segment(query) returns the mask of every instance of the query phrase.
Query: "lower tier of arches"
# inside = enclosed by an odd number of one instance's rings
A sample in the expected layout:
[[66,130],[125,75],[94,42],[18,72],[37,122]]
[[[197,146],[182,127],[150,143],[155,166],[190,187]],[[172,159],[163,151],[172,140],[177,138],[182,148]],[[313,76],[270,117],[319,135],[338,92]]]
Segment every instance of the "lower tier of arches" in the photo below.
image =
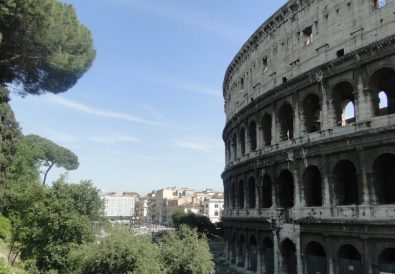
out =
[[225,234],[225,256],[228,263],[243,269],[249,273],[260,273],[264,274],[277,273],[291,274],[295,273],[318,273],[322,274],[329,273],[341,274],[346,273],[371,274],[386,273],[395,273],[395,225],[383,224],[336,224],[332,223],[302,224],[270,224],[264,221],[248,221],[224,220]]

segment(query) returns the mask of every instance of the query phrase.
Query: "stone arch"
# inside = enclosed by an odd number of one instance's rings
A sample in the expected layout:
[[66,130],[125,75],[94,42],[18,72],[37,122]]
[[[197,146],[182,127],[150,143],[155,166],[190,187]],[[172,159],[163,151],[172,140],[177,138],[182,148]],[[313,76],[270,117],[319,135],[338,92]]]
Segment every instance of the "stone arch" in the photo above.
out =
[[266,113],[262,116],[261,124],[263,132],[263,136],[264,146],[270,146],[272,142],[272,118],[270,114]]
[[294,206],[294,180],[292,175],[290,171],[288,170],[282,170],[278,178],[278,194],[279,206],[285,208],[290,208]]
[[237,249],[236,250],[237,246],[237,236],[236,232],[233,232],[232,243],[231,241],[230,257],[230,261],[233,265],[234,264],[236,263]]
[[378,267],[381,274],[381,272],[388,273],[394,273],[395,271],[395,248],[388,248],[384,250],[383,250],[378,257]]
[[229,139],[226,145],[227,157],[228,162],[229,160],[230,162],[232,158],[231,155],[232,157],[231,152],[231,146],[232,148],[231,143],[231,142]]
[[314,93],[310,93],[304,98],[302,106],[303,108],[304,120],[305,128],[307,133],[311,133],[319,131],[321,128],[321,108],[320,97]]
[[395,175],[395,154],[385,153],[376,158],[373,164],[374,179],[373,186],[375,188],[375,192],[376,198],[378,203],[383,204],[395,204],[395,185],[394,181]]
[[248,131],[249,141],[250,149],[251,151],[255,151],[257,148],[257,127],[255,121],[251,121],[249,125]]
[[238,266],[244,266],[245,260],[246,247],[244,234],[240,234],[239,238],[238,249]]
[[261,208],[270,208],[272,205],[272,184],[270,176],[267,174],[265,174],[262,179],[261,196]]
[[359,188],[357,175],[357,171],[354,165],[351,161],[347,160],[340,160],[335,166],[333,171],[334,179],[334,191],[336,199],[336,205],[345,205],[360,204],[359,195]]
[[232,137],[232,144],[231,142],[232,148],[232,155],[234,160],[238,159],[237,158],[237,135],[235,132]]
[[244,207],[245,202],[243,201],[245,200],[244,197],[244,192],[245,194],[244,187],[244,181],[242,180],[240,180],[238,186],[238,208],[243,209]]
[[244,127],[241,127],[239,134],[240,146],[240,151],[242,156],[244,156],[246,151],[246,147],[245,138],[246,135]]
[[[338,83],[334,86],[332,95],[333,97],[333,103],[335,120],[338,126],[343,126],[355,122],[355,107],[354,88],[351,83],[346,81]],[[351,103],[353,112],[354,113],[346,113],[346,109]],[[348,117],[349,114],[352,116]]]
[[319,169],[317,166],[311,165],[306,168],[303,174],[304,197],[305,198],[306,206],[322,206],[322,183],[321,174]]
[[236,208],[236,183],[237,182],[233,181],[231,183],[230,195],[230,199],[231,203],[230,203],[232,208]]
[[[372,101],[374,112],[376,116],[382,115],[395,114],[395,69],[388,67],[383,67],[378,69],[373,73],[369,79],[369,85],[372,91],[372,97],[373,97]],[[380,100],[379,95],[382,91],[384,93],[387,100],[387,106],[380,109]]]
[[280,137],[282,141],[286,140],[293,139],[294,126],[294,122],[293,120],[294,118],[292,105],[288,103],[284,103],[279,110],[278,117],[278,119],[280,127]]
[[253,235],[251,235],[249,241],[249,247],[248,266],[248,270],[250,270],[256,272],[257,270],[257,262],[258,250],[256,237]]
[[281,244],[282,264],[282,269],[284,273],[291,274],[296,274],[297,272],[296,248],[293,242],[287,238]]
[[327,269],[326,254],[324,248],[320,243],[313,241],[307,245],[305,250],[306,260],[306,269],[308,274],[313,274],[318,273],[325,274],[327,273]]
[[274,274],[274,246],[272,240],[267,237],[263,239],[262,244],[262,250],[261,254],[263,255],[262,262],[262,273],[269,274]]
[[254,177],[250,177],[248,183],[248,204],[250,209],[252,209],[256,207],[256,186],[255,179]]
[[362,257],[360,252],[352,245],[348,244],[344,244],[346,245],[341,246],[339,250],[337,255],[338,267],[338,273],[349,273],[350,269],[351,269],[356,273],[363,273]]

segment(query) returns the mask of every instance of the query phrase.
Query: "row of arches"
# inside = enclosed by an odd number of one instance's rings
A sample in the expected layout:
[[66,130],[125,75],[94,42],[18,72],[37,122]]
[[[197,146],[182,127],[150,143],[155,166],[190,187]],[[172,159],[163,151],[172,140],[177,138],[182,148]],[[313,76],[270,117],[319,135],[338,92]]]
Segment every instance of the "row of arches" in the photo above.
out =
[[[247,239],[243,233],[239,235],[233,233],[232,239],[227,239],[228,255],[229,262],[240,267],[243,267],[252,272],[271,274],[278,272],[283,273],[294,274],[298,273],[298,258],[296,245],[291,239],[285,238],[279,245],[279,265],[275,268],[275,254],[274,243],[270,237],[264,237],[261,241],[254,235],[250,235]],[[333,250],[334,254],[329,254],[324,247],[319,241],[309,241],[301,251],[301,265],[304,270],[303,273],[313,274],[318,273],[322,274],[331,273],[331,270],[337,273],[364,273],[365,267],[365,263],[360,251],[352,244],[346,243]],[[378,272],[394,273],[395,269],[395,248],[391,247],[382,250],[377,257],[375,266]],[[334,263],[334,265],[329,264]]]
[[[230,181],[229,187],[224,188],[227,201],[226,207],[241,209],[269,208],[275,205],[282,208],[292,208],[295,204],[295,182],[293,173],[287,169],[283,169],[274,180],[266,173],[258,183],[254,176],[250,176],[247,182],[242,179],[235,181]],[[359,173],[355,165],[351,160],[344,159],[339,161],[335,164],[331,173],[326,176],[331,186],[331,190],[326,190],[327,192],[331,191],[333,199],[333,205],[358,205],[362,203],[363,190],[361,186]],[[395,204],[395,185],[393,181],[395,177],[395,154],[385,153],[377,157],[373,162],[371,169],[371,188],[370,190],[375,197],[376,204]],[[301,177],[299,189],[300,189],[303,197],[302,206],[315,207],[323,206],[325,196],[330,194],[325,192],[323,174],[318,166],[310,165],[304,169]]]
[[[317,132],[321,130],[325,118],[322,114],[324,109],[328,112],[326,116],[326,120],[330,120],[328,128],[332,128],[338,126],[344,126],[355,122],[358,115],[363,116],[363,112],[367,112],[369,116],[381,116],[395,113],[395,69],[388,67],[383,67],[374,72],[371,76],[368,82],[369,88],[366,88],[362,91],[363,95],[358,94],[358,89],[349,81],[344,80],[333,86],[331,90],[330,99],[324,99],[322,94],[317,91],[312,91],[303,96],[300,105],[286,100],[280,105],[274,113],[270,111],[263,114],[258,124],[254,119],[250,120],[247,125],[243,124],[233,131],[229,138],[227,138],[226,143],[227,160],[231,161],[243,156],[250,151],[255,151],[258,147],[266,147],[278,142],[293,139],[295,135],[295,126],[301,126],[300,134]],[[362,106],[367,99],[369,102],[367,106]],[[357,99],[365,95],[366,100]],[[276,136],[276,140],[273,140],[273,136]],[[357,104],[360,104],[357,109]]]

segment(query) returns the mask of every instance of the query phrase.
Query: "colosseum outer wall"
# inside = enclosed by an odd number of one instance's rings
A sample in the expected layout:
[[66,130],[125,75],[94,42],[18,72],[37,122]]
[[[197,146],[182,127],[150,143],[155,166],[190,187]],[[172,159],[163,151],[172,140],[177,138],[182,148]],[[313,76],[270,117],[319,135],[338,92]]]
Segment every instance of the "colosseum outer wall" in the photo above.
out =
[[243,46],[228,68],[224,82],[227,121],[223,134],[226,151],[226,166],[223,175],[225,198],[225,212],[224,216],[226,255],[230,263],[255,273],[368,273],[395,272],[395,45],[395,0],[380,1],[300,0],[289,1],[260,27]]

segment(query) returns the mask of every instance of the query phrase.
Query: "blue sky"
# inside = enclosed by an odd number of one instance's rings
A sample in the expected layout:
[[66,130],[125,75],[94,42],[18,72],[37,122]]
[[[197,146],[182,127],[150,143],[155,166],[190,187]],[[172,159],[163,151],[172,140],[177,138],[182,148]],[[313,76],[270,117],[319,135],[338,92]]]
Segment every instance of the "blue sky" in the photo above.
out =
[[[175,0],[66,0],[75,6],[80,20],[92,31],[97,57],[91,68],[74,87],[64,94],[20,97],[13,95],[11,104],[24,134],[38,134],[72,150],[79,156],[80,166],[77,170],[68,172],[70,181],[77,182],[82,179],[91,179],[96,186],[106,191],[134,191],[145,194],[152,190],[168,186],[186,186],[195,189],[213,188],[222,191],[221,173],[224,167],[224,148],[221,135],[225,122],[223,107],[222,86],[223,77],[228,64],[243,44],[259,25],[286,2],[285,0],[251,0],[247,1],[225,0],[201,0],[197,1]],[[51,171],[49,179],[53,180],[65,170],[58,169]]]

